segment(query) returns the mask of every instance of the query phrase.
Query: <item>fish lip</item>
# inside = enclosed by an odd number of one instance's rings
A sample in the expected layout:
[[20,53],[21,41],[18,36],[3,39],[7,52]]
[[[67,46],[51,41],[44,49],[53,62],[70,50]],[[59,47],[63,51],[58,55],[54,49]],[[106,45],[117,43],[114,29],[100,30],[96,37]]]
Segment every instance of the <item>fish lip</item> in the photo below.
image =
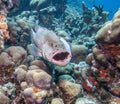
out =
[[[61,66],[65,66],[67,63],[68,65],[68,63],[71,59],[71,53],[65,50],[62,50],[54,52],[54,54],[52,56],[52,62],[56,64]],[[54,57],[58,54],[62,54],[63,53],[67,54],[64,56],[66,57],[60,60],[56,60]]]

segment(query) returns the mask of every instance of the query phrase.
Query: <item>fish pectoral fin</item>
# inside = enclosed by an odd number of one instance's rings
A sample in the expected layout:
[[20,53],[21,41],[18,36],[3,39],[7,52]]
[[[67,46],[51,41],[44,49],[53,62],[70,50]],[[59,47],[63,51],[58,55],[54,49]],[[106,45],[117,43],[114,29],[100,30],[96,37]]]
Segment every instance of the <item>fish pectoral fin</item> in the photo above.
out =
[[34,44],[30,44],[28,47],[29,53],[34,56],[40,56],[40,54],[38,53],[40,53],[37,48]]
[[43,56],[41,51],[40,53],[39,51],[38,55],[42,57]]

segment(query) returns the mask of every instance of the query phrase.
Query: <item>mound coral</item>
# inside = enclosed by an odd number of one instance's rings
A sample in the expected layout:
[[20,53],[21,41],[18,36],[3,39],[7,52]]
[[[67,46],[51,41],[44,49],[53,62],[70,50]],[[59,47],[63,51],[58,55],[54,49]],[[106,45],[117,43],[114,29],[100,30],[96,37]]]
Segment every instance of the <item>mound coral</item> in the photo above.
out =
[[19,46],[12,46],[8,48],[7,47],[6,51],[11,58],[13,62],[14,62],[19,65],[25,62],[25,61],[27,57],[27,53],[25,49]]
[[12,63],[12,61],[9,57],[9,56],[6,52],[2,52],[0,55],[0,61],[1,61],[0,65],[1,69],[2,67],[11,66],[15,64],[13,61]]
[[20,82],[24,81],[26,76],[27,70],[27,66],[23,65],[21,65],[17,68],[15,68],[15,72],[13,73],[17,76],[17,80]]
[[106,43],[107,44],[108,43],[113,44],[111,43],[115,44],[119,44],[120,43],[119,39],[120,35],[120,9],[119,9],[114,16],[112,21],[107,22],[104,27],[99,30],[95,38],[96,42],[99,43],[99,42],[102,43]]
[[45,64],[42,60],[35,60],[31,62],[31,66],[35,66],[34,65],[38,67],[42,70],[43,70],[48,73],[49,73],[49,70]]

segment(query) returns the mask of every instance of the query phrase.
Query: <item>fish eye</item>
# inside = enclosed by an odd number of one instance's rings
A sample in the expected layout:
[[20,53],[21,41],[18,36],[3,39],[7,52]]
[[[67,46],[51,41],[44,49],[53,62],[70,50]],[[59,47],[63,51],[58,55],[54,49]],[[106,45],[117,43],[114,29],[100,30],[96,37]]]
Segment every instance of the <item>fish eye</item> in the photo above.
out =
[[50,46],[53,46],[53,43],[50,43]]
[[53,43],[51,43],[51,46],[53,46]]

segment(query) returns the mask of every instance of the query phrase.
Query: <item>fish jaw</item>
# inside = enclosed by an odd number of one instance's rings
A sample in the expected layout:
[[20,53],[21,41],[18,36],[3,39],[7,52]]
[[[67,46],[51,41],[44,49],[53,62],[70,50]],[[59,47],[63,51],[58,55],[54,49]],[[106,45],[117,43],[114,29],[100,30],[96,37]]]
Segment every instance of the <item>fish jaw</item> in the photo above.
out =
[[57,65],[62,66],[66,66],[69,62],[71,60],[71,56],[72,56],[70,52],[66,51],[59,51],[55,52],[52,56],[52,58],[51,62]]

